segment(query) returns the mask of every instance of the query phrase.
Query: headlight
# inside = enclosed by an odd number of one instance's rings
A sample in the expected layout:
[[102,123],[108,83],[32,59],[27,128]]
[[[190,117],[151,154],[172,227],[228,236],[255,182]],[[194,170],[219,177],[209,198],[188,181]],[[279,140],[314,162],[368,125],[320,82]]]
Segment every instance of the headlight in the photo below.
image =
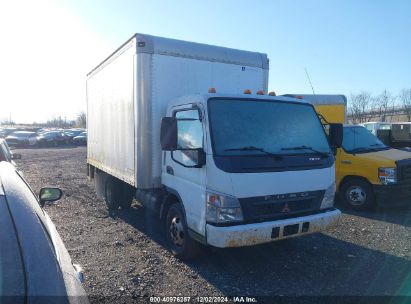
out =
[[237,222],[243,220],[242,210],[238,199],[237,198],[212,192],[206,192],[206,218],[207,222],[214,223],[218,223]]
[[378,175],[380,180],[382,184],[386,185],[387,184],[392,184],[397,182],[397,173],[396,168],[379,168],[378,171]]
[[324,209],[333,207],[334,203],[334,199],[335,195],[336,187],[335,183],[334,183],[326,189],[321,205],[320,209]]

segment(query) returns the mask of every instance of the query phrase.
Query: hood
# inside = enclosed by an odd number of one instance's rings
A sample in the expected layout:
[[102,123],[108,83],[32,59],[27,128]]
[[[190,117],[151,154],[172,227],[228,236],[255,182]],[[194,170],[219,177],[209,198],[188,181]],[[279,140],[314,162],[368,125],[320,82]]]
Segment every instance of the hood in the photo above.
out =
[[27,139],[27,137],[23,137],[11,136],[7,136],[6,138],[6,142],[8,140],[16,140],[18,141]]
[[221,170],[216,167],[211,155],[207,155],[207,188],[210,190],[233,196],[240,198],[256,197],[269,195],[294,193],[311,191],[324,190],[328,188],[335,179],[335,168],[333,164],[331,167],[321,169],[301,170],[292,171],[274,172],[246,173],[228,173]]
[[356,154],[356,155],[359,159],[364,158],[362,159],[367,159],[368,161],[373,159],[381,165],[392,166],[394,166],[396,161],[406,159],[411,159],[411,152],[395,149],[389,149],[387,150],[379,151],[360,154]]
[[334,165],[333,167],[313,170],[303,170],[278,172],[256,173],[230,174],[233,192],[233,196],[240,198],[252,197],[279,194],[293,193],[327,189],[331,184],[334,179]]

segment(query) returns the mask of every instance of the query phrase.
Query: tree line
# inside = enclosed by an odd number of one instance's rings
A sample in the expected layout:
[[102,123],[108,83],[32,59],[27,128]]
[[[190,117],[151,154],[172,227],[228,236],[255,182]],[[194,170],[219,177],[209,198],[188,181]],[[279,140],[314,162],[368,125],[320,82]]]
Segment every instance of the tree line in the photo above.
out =
[[387,90],[383,90],[381,94],[374,96],[370,93],[366,91],[362,91],[357,94],[350,94],[347,107],[348,120],[353,123],[362,123],[374,120],[381,121],[386,121],[390,122],[393,116],[398,115],[402,115],[407,121],[411,121],[411,89],[402,89],[397,95],[393,94]]
[[[31,124],[26,124],[29,125],[38,127],[61,128],[74,128],[72,127],[81,128],[86,128],[86,113],[84,112],[79,112],[74,120],[67,120],[66,118],[62,118],[62,116],[56,117],[54,117],[48,120],[44,123],[40,123],[34,122]],[[9,119],[4,119],[0,121],[0,125],[7,126],[13,126],[17,123]]]

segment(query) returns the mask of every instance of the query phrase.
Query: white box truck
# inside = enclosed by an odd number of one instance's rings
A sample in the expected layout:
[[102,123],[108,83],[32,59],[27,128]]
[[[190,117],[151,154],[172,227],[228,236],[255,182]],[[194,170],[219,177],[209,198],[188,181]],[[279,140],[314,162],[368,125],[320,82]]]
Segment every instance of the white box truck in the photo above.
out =
[[[333,207],[335,188],[334,158],[330,145],[341,145],[341,125],[333,125],[331,135],[327,137],[312,105],[298,99],[266,95],[268,83],[268,57],[264,54],[145,35],[137,33],[87,75],[88,175],[95,180],[97,193],[103,197],[110,209],[130,207],[133,197],[160,217],[172,252],[179,258],[190,258],[198,252],[200,243],[217,247],[248,246],[318,232],[337,222],[341,212]],[[244,89],[251,90],[260,94],[244,94]]]

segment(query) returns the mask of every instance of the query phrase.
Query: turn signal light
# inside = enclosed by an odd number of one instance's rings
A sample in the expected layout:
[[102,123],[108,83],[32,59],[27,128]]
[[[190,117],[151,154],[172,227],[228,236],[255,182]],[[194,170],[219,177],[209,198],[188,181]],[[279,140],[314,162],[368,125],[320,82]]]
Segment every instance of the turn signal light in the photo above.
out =
[[246,94],[252,94],[251,90],[250,89],[246,89],[246,91],[245,89],[243,93]]
[[216,93],[216,89],[212,87],[208,89],[208,93]]
[[265,94],[263,90],[259,90],[255,93],[258,95],[264,95]]
[[294,98],[300,99],[303,99],[303,96],[298,95]]
[[276,96],[276,93],[273,91],[271,91],[271,93],[270,91],[268,95],[271,96]]

